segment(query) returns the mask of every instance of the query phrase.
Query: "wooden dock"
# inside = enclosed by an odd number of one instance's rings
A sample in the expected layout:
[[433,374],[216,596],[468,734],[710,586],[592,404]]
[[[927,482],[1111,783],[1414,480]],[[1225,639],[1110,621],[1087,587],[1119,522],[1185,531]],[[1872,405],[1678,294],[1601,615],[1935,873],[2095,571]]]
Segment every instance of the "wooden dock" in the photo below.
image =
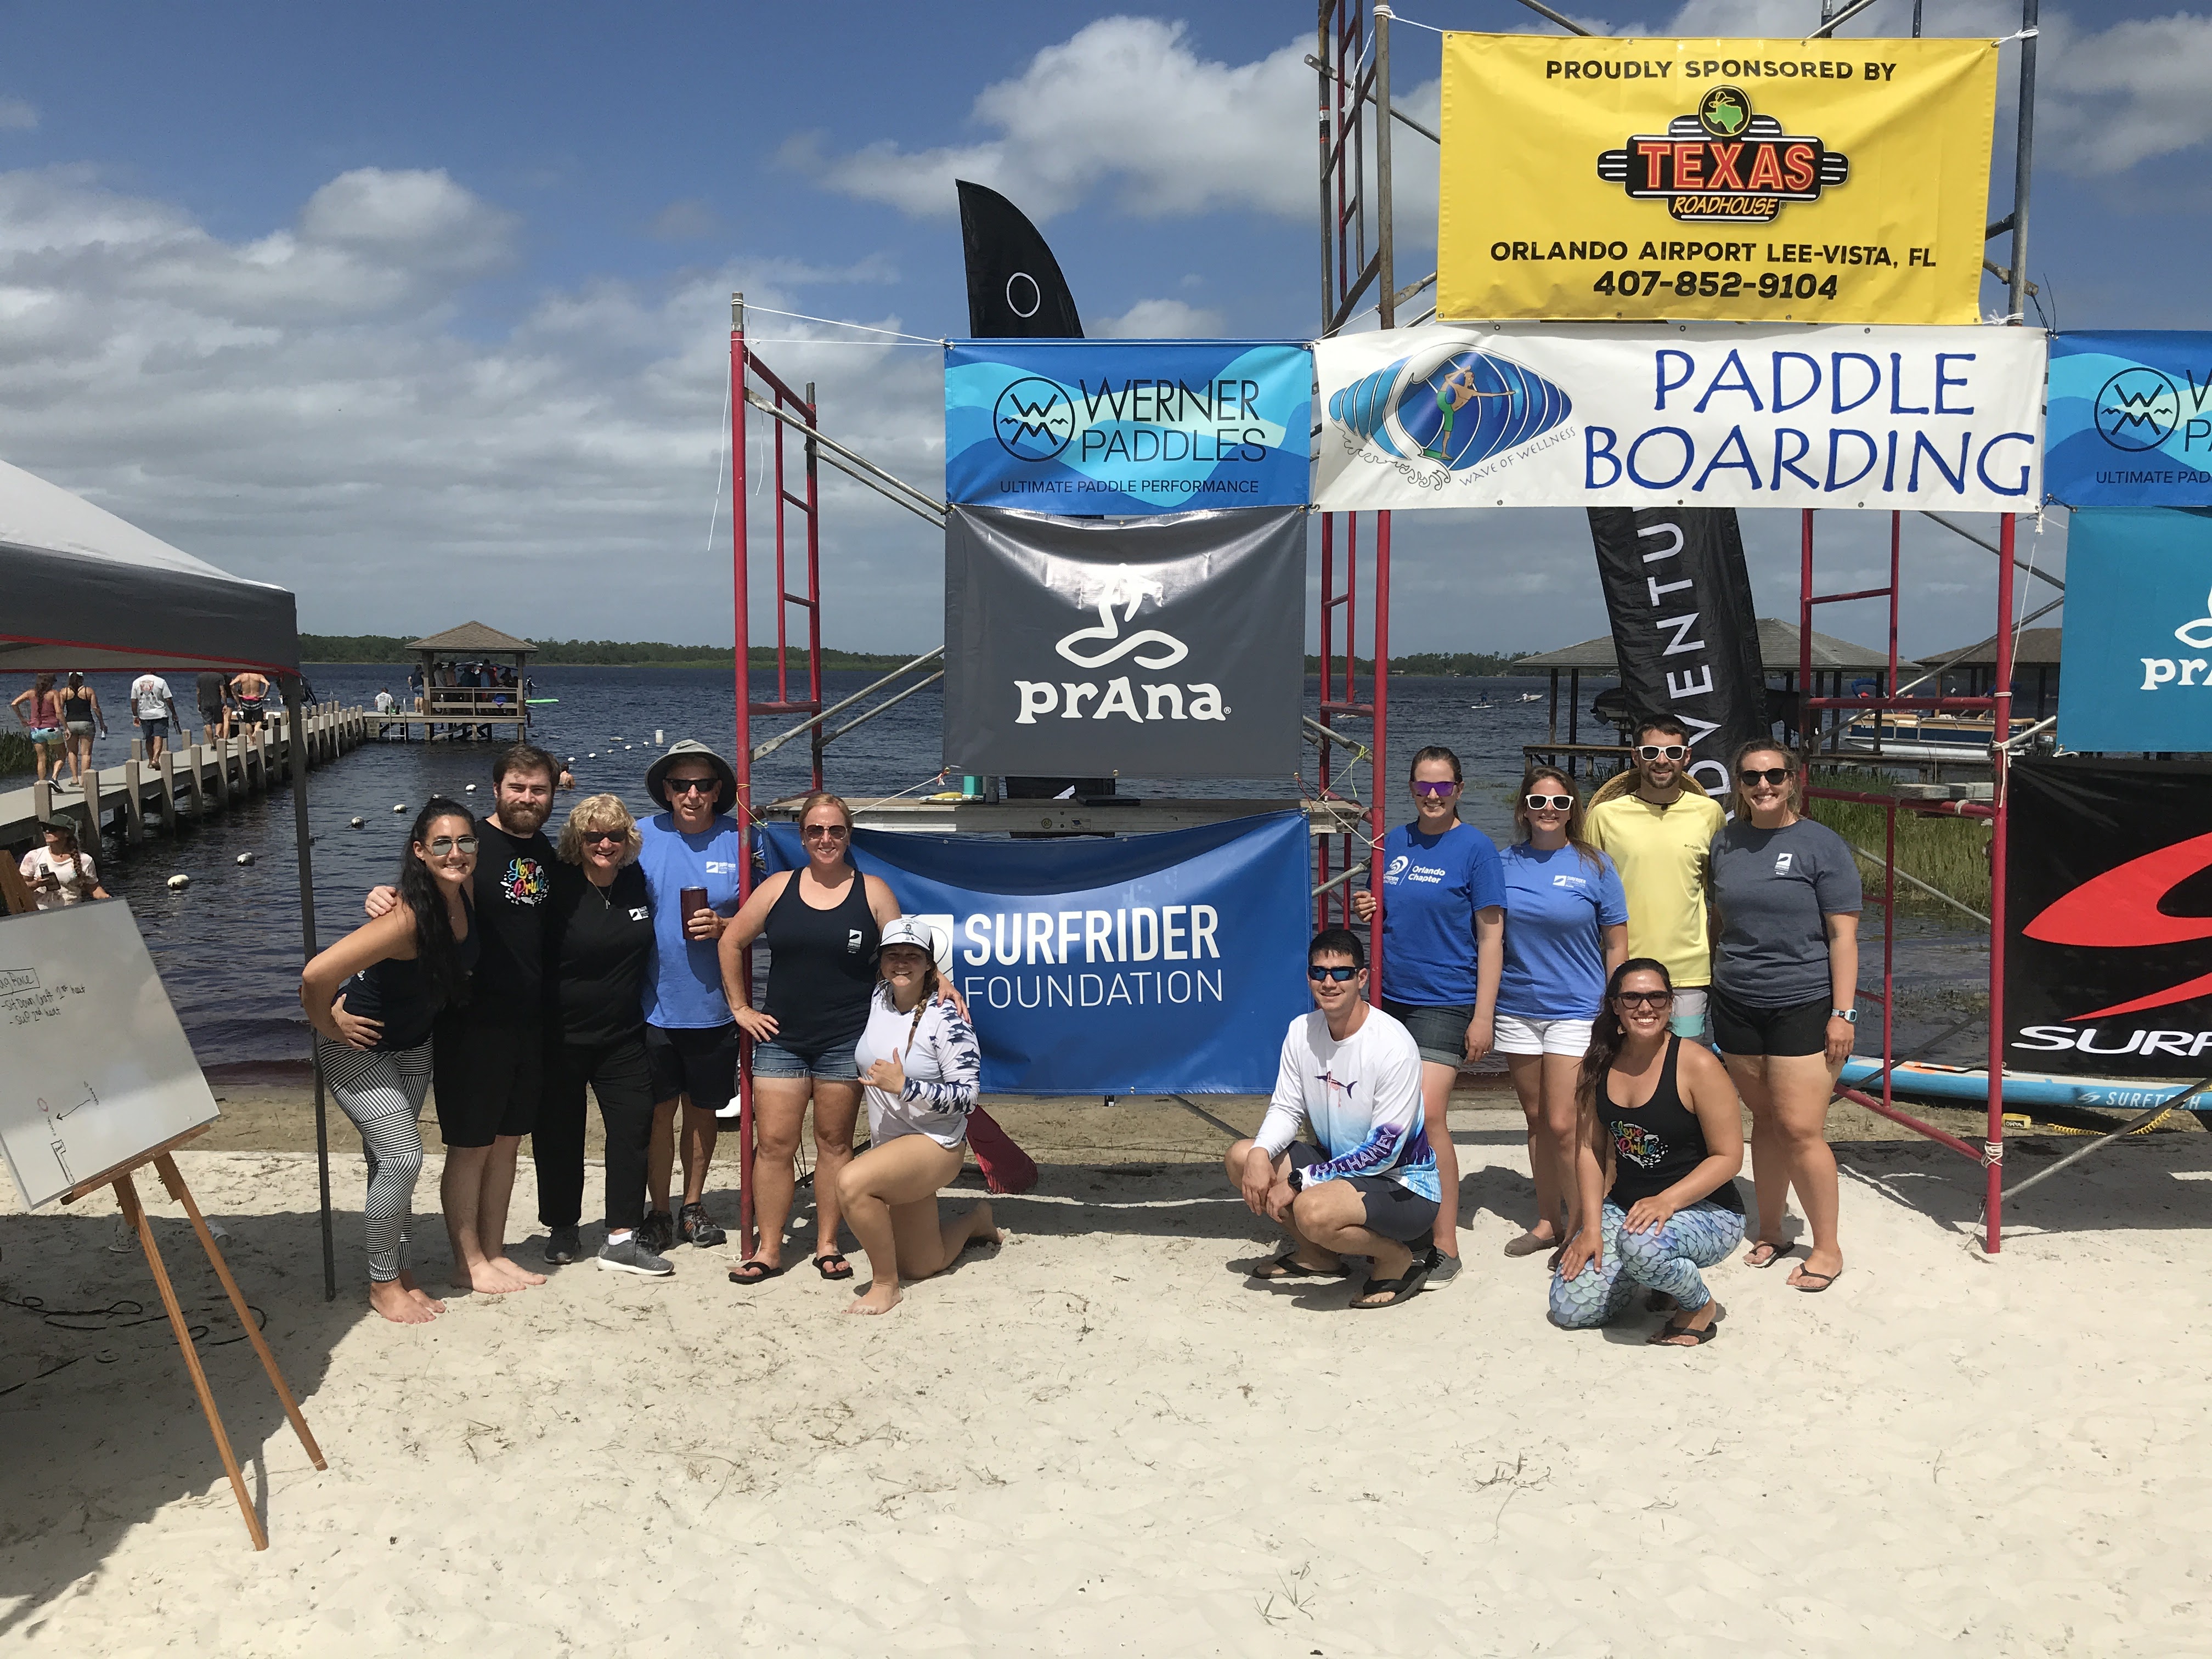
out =
[[[288,711],[273,710],[259,725],[224,738],[202,727],[198,742],[166,750],[159,763],[145,760],[143,739],[132,739],[126,761],[98,772],[95,786],[84,789],[40,782],[0,791],[0,844],[19,852],[40,842],[40,819],[53,816],[74,817],[82,824],[80,839],[88,852],[96,848],[103,825],[134,845],[157,830],[173,834],[180,823],[212,817],[293,775],[296,746],[289,740]],[[318,703],[305,709],[303,738],[296,758],[311,769],[336,758],[372,736],[378,716],[358,707]]]

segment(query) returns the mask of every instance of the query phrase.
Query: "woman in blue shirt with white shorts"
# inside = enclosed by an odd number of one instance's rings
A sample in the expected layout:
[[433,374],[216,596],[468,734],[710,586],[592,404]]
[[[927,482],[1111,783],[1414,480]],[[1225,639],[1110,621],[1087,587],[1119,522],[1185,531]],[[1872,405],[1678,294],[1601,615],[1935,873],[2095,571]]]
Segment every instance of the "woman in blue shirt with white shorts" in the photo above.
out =
[[1561,1210],[1576,1190],[1573,1176],[1578,1076],[1610,972],[1627,957],[1627,908],[1623,886],[1611,860],[1584,838],[1583,805],[1572,781],[1556,769],[1539,767],[1527,772],[1514,811],[1521,838],[1500,854],[1506,891],[1504,964],[1498,991],[1494,1035],[1525,1115],[1538,1213],[1534,1226],[1506,1246],[1507,1255],[1521,1256],[1556,1249],[1565,1241]]
[[[1459,759],[1450,749],[1428,745],[1414,755],[1409,781],[1417,817],[1389,831],[1383,842],[1382,1007],[1409,1029],[1419,1049],[1425,1133],[1437,1158],[1442,1200],[1433,1231],[1431,1285],[1448,1282],[1459,1268],[1458,1223],[1459,1170],[1446,1117],[1450,1091],[1460,1066],[1489,1052],[1502,955],[1504,891],[1498,849],[1486,833],[1458,819],[1462,779]],[[1353,913],[1364,924],[1378,908],[1376,893],[1362,892],[1353,896]]]

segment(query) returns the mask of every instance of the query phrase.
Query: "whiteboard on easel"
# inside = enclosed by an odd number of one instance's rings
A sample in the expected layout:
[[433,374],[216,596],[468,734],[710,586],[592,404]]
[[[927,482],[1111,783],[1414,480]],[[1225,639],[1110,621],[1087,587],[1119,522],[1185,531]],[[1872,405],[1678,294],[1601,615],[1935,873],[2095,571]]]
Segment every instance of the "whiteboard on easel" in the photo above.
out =
[[87,1178],[121,1167],[221,1115],[126,902],[106,899],[0,919],[0,1146],[14,1182],[27,1206],[34,1208],[59,1198]]

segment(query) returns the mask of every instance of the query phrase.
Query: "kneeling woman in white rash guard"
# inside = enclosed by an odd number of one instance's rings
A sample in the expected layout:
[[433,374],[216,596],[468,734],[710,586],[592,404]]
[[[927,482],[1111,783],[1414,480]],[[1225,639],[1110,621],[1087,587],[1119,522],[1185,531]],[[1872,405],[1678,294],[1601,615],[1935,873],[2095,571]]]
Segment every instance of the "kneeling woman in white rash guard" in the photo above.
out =
[[972,1026],[957,1006],[940,998],[928,924],[902,917],[884,928],[878,961],[880,979],[870,1000],[868,1024],[855,1049],[855,1064],[865,1086],[872,1146],[846,1166],[838,1182],[844,1217],[868,1256],[873,1282],[847,1311],[867,1314],[886,1313],[899,1302],[901,1280],[926,1279],[946,1268],[971,1241],[1000,1241],[988,1202],[940,1224],[936,1195],[961,1170],[967,1145],[967,1116],[979,1096],[980,1051]]

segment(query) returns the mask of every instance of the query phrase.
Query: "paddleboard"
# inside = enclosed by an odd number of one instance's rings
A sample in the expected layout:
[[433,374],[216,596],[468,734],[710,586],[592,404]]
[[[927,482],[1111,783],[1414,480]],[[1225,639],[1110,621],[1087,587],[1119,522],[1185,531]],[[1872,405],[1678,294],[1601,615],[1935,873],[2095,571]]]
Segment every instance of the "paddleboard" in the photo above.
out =
[[[2004,1079],[2003,1101],[2009,1105],[2072,1107],[2140,1112],[2159,1104],[2199,1080],[2196,1078],[2175,1079],[2116,1079],[2008,1072]],[[1985,1070],[1942,1066],[1923,1062],[1905,1062],[1892,1073],[1893,1093],[1968,1103],[1986,1103],[1989,1081]],[[1862,1089],[1881,1069],[1880,1059],[1854,1056],[1843,1067],[1841,1082]],[[2212,1110],[2212,1091],[2196,1097],[2191,1106]]]

